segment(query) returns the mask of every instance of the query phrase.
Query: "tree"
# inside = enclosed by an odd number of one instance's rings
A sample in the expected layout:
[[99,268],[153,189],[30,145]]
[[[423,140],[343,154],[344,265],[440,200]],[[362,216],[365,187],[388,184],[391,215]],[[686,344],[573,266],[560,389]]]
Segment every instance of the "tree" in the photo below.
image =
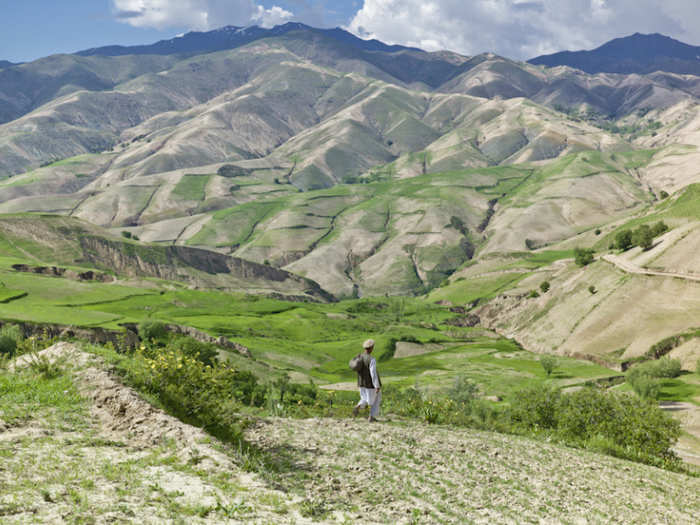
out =
[[557,360],[554,356],[548,355],[543,355],[539,360],[542,367],[549,377],[553,371],[557,366]]
[[540,285],[540,289],[543,293],[547,293],[549,291],[550,287],[550,283],[547,281],[543,281]]
[[630,230],[624,230],[617,233],[615,239],[615,244],[617,248],[624,251],[632,247],[633,244],[632,233]]
[[594,249],[589,249],[576,247],[574,250],[575,261],[578,266],[585,266],[593,262],[594,258]]
[[654,235],[651,228],[647,225],[643,223],[634,233],[633,238],[636,244],[638,245],[645,251],[649,250],[653,245]]
[[659,221],[653,225],[651,229],[652,231],[653,236],[656,237],[664,233],[669,229],[667,225],[662,221]]

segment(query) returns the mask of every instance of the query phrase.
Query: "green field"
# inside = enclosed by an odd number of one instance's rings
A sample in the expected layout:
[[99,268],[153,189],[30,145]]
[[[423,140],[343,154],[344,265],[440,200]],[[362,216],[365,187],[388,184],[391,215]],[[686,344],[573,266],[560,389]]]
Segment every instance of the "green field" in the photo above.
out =
[[211,175],[188,174],[183,176],[173,190],[172,195],[183,200],[187,200],[200,201],[204,200],[206,195],[205,191],[208,183],[211,178]]
[[[0,303],[0,319],[119,329],[123,323],[137,323],[153,320],[192,326],[216,336],[222,335],[248,347],[256,359],[272,366],[272,374],[289,373],[295,381],[314,381],[320,384],[354,381],[354,374],[347,366],[347,361],[358,352],[364,339],[372,337],[377,341],[376,353],[381,359],[380,370],[386,382],[401,385],[419,384],[429,389],[443,390],[451,385],[457,375],[464,375],[476,381],[484,393],[508,397],[515,390],[536,382],[546,381],[563,386],[580,383],[592,378],[614,375],[613,371],[584,362],[564,358],[551,378],[547,378],[535,355],[502,338],[485,337],[482,329],[456,328],[445,323],[456,315],[445,308],[419,298],[388,298],[345,301],[333,304],[297,303],[241,294],[228,294],[214,291],[174,290],[165,282],[161,288],[151,289],[111,284],[75,281],[14,271],[5,264],[0,265],[0,280],[7,286],[0,289],[0,298],[7,296],[8,302]],[[410,357],[382,357],[396,340],[440,345],[440,350]]]

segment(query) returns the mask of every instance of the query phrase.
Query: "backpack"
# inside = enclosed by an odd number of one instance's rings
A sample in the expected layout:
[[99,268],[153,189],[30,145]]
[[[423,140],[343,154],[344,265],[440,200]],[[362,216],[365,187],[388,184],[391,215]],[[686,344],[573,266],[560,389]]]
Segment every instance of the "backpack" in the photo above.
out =
[[358,354],[349,361],[349,368],[354,371],[358,372],[362,369],[363,365],[362,358],[362,354]]

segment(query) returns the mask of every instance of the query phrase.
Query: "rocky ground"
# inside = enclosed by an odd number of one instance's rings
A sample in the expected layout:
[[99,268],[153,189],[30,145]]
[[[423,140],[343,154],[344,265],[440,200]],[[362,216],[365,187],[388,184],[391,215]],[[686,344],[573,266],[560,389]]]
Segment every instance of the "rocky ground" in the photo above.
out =
[[248,429],[245,437],[264,451],[269,461],[255,473],[245,472],[242,456],[196,429],[164,414],[112,377],[98,359],[64,342],[44,352],[51,359],[62,359],[76,387],[76,406],[59,416],[48,406],[21,425],[0,424],[0,522],[5,523],[405,523],[696,523],[700,507],[700,479],[594,454],[506,435],[407,422],[389,416],[372,425],[361,419],[262,419]]

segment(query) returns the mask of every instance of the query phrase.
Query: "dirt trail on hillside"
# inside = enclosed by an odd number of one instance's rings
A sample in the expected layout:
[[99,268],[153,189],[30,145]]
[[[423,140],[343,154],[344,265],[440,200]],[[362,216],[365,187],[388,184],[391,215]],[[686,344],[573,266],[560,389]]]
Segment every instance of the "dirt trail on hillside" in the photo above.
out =
[[623,271],[627,273],[642,275],[668,277],[678,278],[696,282],[700,282],[700,276],[674,272],[667,272],[645,269],[624,260],[618,256],[611,254],[606,254],[601,256],[601,259],[612,264]]

